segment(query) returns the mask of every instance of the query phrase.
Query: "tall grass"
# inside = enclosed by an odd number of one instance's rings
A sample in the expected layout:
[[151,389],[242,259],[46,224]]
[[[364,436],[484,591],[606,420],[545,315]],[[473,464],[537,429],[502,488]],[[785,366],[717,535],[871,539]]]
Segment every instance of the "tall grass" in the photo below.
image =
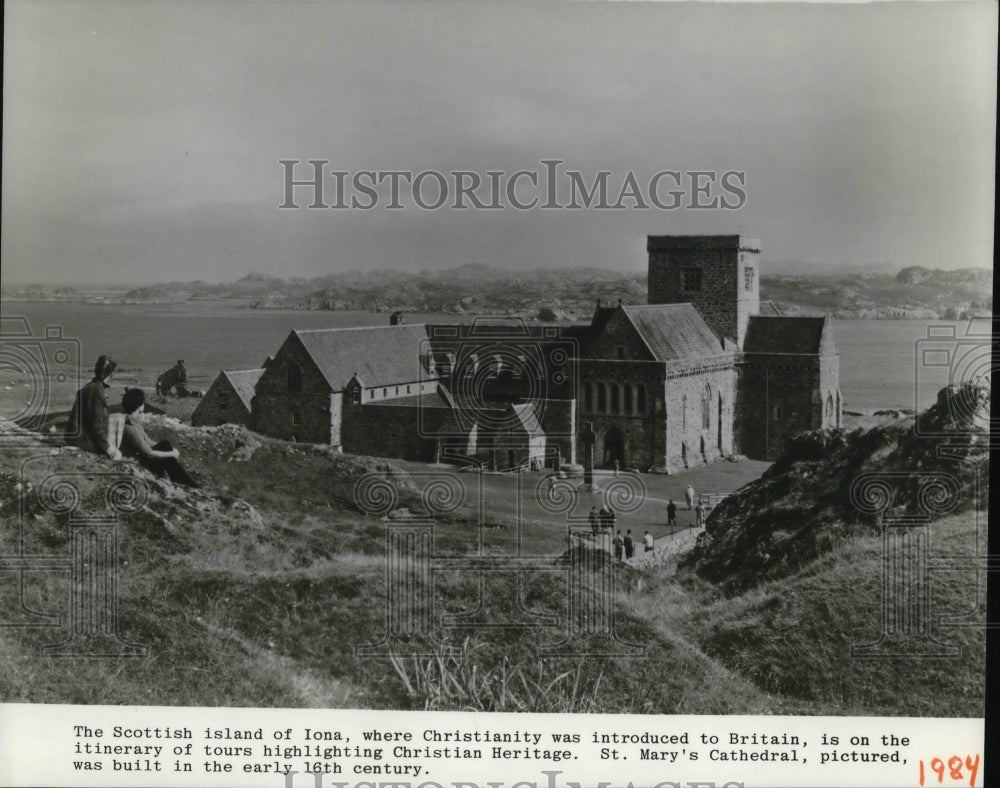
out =
[[542,660],[529,667],[522,665],[512,665],[506,657],[486,668],[481,663],[481,644],[475,644],[467,637],[458,650],[440,644],[431,656],[422,657],[391,654],[389,660],[412,705],[426,710],[459,709],[469,711],[542,712],[562,712],[585,713],[599,710],[598,698],[603,675],[603,669],[595,676],[584,676],[581,663],[575,668],[550,676]]

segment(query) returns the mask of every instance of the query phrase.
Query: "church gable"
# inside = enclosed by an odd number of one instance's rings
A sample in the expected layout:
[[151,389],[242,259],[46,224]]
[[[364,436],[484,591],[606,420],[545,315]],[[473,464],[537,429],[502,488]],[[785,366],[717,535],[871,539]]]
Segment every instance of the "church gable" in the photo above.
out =
[[296,331],[292,331],[272,359],[257,382],[256,389],[257,394],[316,393],[328,394],[333,390],[317,363],[305,347]]
[[595,327],[597,333],[591,343],[589,355],[593,358],[610,359],[644,360],[648,361],[655,360],[654,355],[622,307],[618,307],[611,316],[601,315],[602,327]]

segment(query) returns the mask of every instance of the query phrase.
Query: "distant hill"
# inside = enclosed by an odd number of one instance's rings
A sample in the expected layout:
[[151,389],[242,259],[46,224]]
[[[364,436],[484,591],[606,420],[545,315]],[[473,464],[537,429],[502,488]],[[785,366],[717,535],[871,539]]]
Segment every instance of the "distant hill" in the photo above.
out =
[[[163,283],[140,288],[83,292],[36,285],[2,291],[3,301],[88,301],[129,304],[159,304],[211,299],[241,299],[255,309],[342,310],[511,314],[550,320],[588,320],[598,299],[612,305],[620,299],[627,304],[646,303],[646,274],[624,273],[596,268],[539,269],[513,272],[472,262],[452,269],[407,273],[389,270],[349,271],[312,278],[282,278],[254,272],[232,283],[212,284],[202,281]],[[761,276],[761,297],[776,302],[786,314],[828,314],[844,318],[908,319],[957,319],[977,314],[988,314],[992,308],[992,269],[970,268],[948,271],[911,266],[894,275],[857,272],[816,275],[773,274]]]

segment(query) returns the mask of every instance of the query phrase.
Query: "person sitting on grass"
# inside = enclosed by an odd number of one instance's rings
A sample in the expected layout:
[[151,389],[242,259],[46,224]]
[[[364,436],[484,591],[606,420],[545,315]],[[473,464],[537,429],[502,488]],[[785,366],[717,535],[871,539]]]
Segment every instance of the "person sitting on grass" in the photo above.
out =
[[114,460],[120,459],[121,455],[117,447],[109,442],[108,431],[108,418],[109,414],[105,390],[109,387],[112,376],[116,368],[116,362],[108,355],[101,355],[95,365],[94,378],[77,392],[67,427],[67,437],[70,442],[83,449],[106,455]]
[[122,399],[122,408],[126,415],[121,450],[123,456],[137,459],[140,464],[158,476],[166,475],[172,482],[191,487],[200,487],[195,480],[179,463],[179,452],[165,439],[152,446],[141,425],[145,402],[145,395],[142,389],[127,389]]

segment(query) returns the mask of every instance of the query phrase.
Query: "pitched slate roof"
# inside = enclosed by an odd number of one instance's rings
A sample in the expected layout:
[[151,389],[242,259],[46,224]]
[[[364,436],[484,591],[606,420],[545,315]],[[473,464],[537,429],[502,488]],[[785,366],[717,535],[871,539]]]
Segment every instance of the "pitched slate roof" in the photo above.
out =
[[744,353],[820,354],[826,322],[826,317],[778,317],[758,315],[750,317],[743,349]]
[[420,408],[451,408],[450,404],[439,390],[433,393],[414,394],[374,401],[366,400],[362,407],[385,406]]
[[426,327],[421,324],[402,324],[391,326],[305,330],[293,331],[322,373],[329,385],[336,391],[342,390],[355,373],[366,388],[426,380],[431,378],[420,354],[428,352]]
[[683,360],[722,354],[724,350],[720,341],[691,303],[665,304],[620,307],[656,360],[661,361]]
[[248,410],[251,410],[251,401],[254,395],[256,383],[264,372],[264,369],[256,369],[252,370],[230,371],[223,370],[221,374],[225,376]]

